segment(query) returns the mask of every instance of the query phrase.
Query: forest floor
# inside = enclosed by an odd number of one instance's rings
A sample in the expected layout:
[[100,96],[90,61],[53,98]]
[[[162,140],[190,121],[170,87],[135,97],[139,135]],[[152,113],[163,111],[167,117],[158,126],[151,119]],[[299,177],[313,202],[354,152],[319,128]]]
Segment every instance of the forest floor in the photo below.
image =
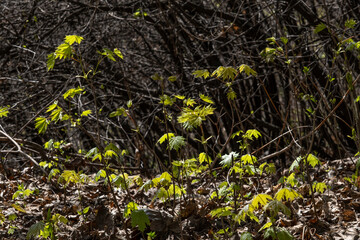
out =
[[[152,231],[156,233],[156,239],[240,239],[241,234],[246,231],[251,233],[253,239],[264,239],[263,232],[258,232],[261,225],[249,220],[236,225],[235,232],[223,235],[215,234],[222,228],[231,226],[226,217],[216,218],[210,215],[211,210],[220,207],[220,202],[208,199],[216,186],[226,178],[226,174],[218,173],[219,182],[211,182],[205,177],[199,182],[191,186],[193,192],[181,201],[177,200],[164,202],[153,200],[156,191],[141,192],[135,184],[126,191],[115,188],[116,197],[122,211],[128,202],[132,201],[137,203],[141,209],[145,209],[150,221],[150,226],[142,233],[136,227],[132,227],[129,219],[124,219],[119,215],[110,190],[102,181],[95,182],[79,185],[71,184],[64,189],[59,190],[47,181],[47,177],[39,177],[33,167],[27,167],[20,170],[12,169],[10,174],[0,174],[0,239],[25,239],[30,228],[34,224],[41,221],[46,222],[50,215],[54,221],[54,229],[57,239],[149,239],[145,233]],[[295,239],[354,240],[359,239],[360,233],[360,186],[351,185],[343,178],[350,177],[355,171],[355,163],[350,159],[329,161],[329,165],[325,163],[318,169],[312,173],[313,180],[325,182],[328,187],[323,193],[315,193],[313,201],[307,184],[303,184],[298,187],[298,192],[302,194],[303,198],[299,198],[287,205],[291,210],[291,216],[279,215],[276,225],[287,229]],[[261,191],[271,195],[277,191],[281,184],[274,184],[274,178],[261,178],[257,186],[261,186]],[[255,193],[260,190],[249,184],[243,186],[244,190]],[[238,203],[240,207],[244,205],[252,199],[247,200]],[[265,217],[260,217],[260,223],[266,223]],[[31,195],[26,193],[26,189],[34,191]],[[3,167],[0,172],[5,173]],[[187,186],[188,193],[191,187]],[[87,211],[81,211],[88,207]]]

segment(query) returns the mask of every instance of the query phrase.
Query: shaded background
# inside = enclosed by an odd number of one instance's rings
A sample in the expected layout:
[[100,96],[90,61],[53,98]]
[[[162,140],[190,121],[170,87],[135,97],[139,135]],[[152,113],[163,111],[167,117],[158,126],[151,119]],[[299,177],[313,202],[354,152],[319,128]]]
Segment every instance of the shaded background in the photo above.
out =
[[[236,141],[226,142],[231,131],[258,129],[264,136],[252,144],[255,156],[265,156],[271,153],[276,153],[272,160],[280,159],[282,163],[309,152],[314,152],[323,159],[328,160],[352,156],[360,149],[359,140],[360,128],[359,103],[354,101],[360,93],[358,84],[347,93],[349,81],[354,81],[359,75],[359,51],[352,43],[342,41],[352,38],[355,42],[359,41],[359,24],[350,30],[344,26],[347,19],[359,20],[359,4],[358,0],[304,1],[295,0],[273,1],[173,1],[169,0],[149,1],[118,1],[114,0],[82,1],[69,1],[39,1],[1,1],[0,6],[0,106],[11,105],[9,117],[0,119],[1,126],[12,136],[42,144],[51,139],[71,142],[74,153],[79,149],[88,150],[96,146],[92,137],[100,137],[103,148],[109,141],[130,152],[125,160],[125,166],[135,166],[142,162],[142,166],[153,167],[157,160],[168,165],[169,154],[176,158],[176,153],[164,151],[166,147],[155,143],[166,132],[162,105],[158,103],[162,94],[172,95],[177,94],[198,98],[200,93],[210,96],[216,103],[216,112],[204,126],[205,136],[214,136],[208,141],[213,159],[224,146],[226,152],[239,151]],[[54,51],[67,34],[85,37],[79,48],[87,69],[93,68],[99,59],[97,50],[119,48],[125,59],[114,62],[106,59],[99,67],[100,73],[93,78],[95,93],[85,80],[75,77],[81,73],[79,65],[71,61],[57,61],[53,71],[48,72],[46,66],[47,55]],[[85,131],[76,130],[63,122],[50,125],[46,134],[38,135],[34,127],[34,119],[39,116],[46,116],[46,108],[57,99],[72,115],[88,109],[95,111],[94,95],[100,110],[98,121],[94,114],[82,121]],[[227,98],[228,87],[214,76],[205,80],[193,77],[194,70],[207,69],[211,72],[220,66],[238,66],[245,63],[259,73],[256,77],[240,75],[234,80],[233,88],[238,98],[230,104]],[[189,143],[185,155],[189,156],[202,150],[202,145],[192,139],[200,137],[199,129],[192,135],[175,122],[180,109],[175,105],[167,109],[174,116],[168,130],[186,137]],[[109,118],[109,114],[132,99],[131,115],[139,129],[140,135],[133,131],[134,123],[125,117]],[[61,98],[67,89],[79,86],[85,88],[88,93],[67,103]],[[267,47],[282,47],[283,51],[271,61],[267,61],[260,53]],[[327,28],[317,33],[313,32],[320,23]],[[274,36],[277,44],[271,45],[266,39]],[[173,83],[164,80],[175,75],[178,80]],[[153,78],[155,74],[163,78],[164,84]],[[345,99],[336,110],[332,111],[345,95]],[[286,45],[281,40],[281,36],[289,39]],[[260,147],[276,138],[276,140],[257,151]],[[322,122],[321,128],[313,131]]]

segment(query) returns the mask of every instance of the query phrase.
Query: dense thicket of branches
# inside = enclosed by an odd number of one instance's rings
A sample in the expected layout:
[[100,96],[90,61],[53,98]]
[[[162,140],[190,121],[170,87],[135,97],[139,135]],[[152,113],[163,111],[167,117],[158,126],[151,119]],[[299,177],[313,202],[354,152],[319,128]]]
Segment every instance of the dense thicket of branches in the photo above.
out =
[[[1,119],[3,128],[11,135],[42,144],[50,138],[72,142],[75,148],[89,149],[95,146],[90,135],[101,138],[103,146],[107,142],[113,142],[123,149],[129,149],[131,156],[143,160],[166,159],[167,151],[161,152],[156,142],[165,132],[163,110],[159,102],[160,94],[181,94],[187,97],[198,97],[199,92],[212,97],[216,103],[217,113],[211,117],[212,123],[204,127],[205,136],[214,136],[209,141],[214,158],[232,132],[255,128],[263,134],[262,140],[253,146],[255,155],[282,152],[273,158],[286,157],[290,159],[314,150],[327,159],[351,156],[358,151],[360,128],[359,105],[353,101],[360,93],[357,81],[348,92],[350,75],[354,82],[360,75],[358,51],[337,51],[342,41],[349,38],[359,41],[359,23],[352,29],[346,29],[344,25],[347,19],[360,20],[359,2],[355,0],[322,0],[214,1],[210,0],[182,1],[165,0],[149,1],[102,0],[93,1],[79,0],[48,0],[8,1],[1,2],[0,23],[0,101],[2,106],[11,105],[9,117]],[[70,61],[58,61],[53,71],[47,72],[46,58],[63,40],[65,35],[80,35],[86,40],[80,45],[82,57],[88,70],[95,66],[99,58],[96,50],[119,48],[124,55],[124,61],[112,62],[108,60],[99,66],[100,73],[95,76],[93,90],[84,79],[75,76],[81,74],[79,65]],[[84,131],[75,131],[62,123],[50,126],[47,134],[39,136],[34,128],[34,118],[45,114],[46,108],[57,99],[69,111],[95,110],[94,95],[97,100],[97,110],[101,109],[98,120],[95,115],[83,121]],[[215,70],[219,66],[238,66],[245,63],[258,72],[256,77],[238,76],[233,87],[237,95],[236,104],[230,104],[226,96],[227,88],[219,79],[212,77],[205,80],[193,77],[192,72],[199,69]],[[109,113],[126,103],[130,98],[133,102],[131,116],[139,127],[140,135],[133,131],[134,123],[128,118],[109,118]],[[267,61],[259,54],[267,47],[274,47],[265,39],[274,37],[283,50],[273,61]],[[89,92],[69,105],[62,100],[62,95],[68,88],[82,86]],[[166,80],[170,75],[178,78],[174,83],[155,81],[152,77],[155,73]],[[178,124],[170,124],[168,130],[189,137]],[[190,150],[203,147],[189,138]],[[315,34],[313,30],[321,23],[328,28]],[[280,137],[257,152],[255,150],[279,136]],[[227,150],[239,148],[236,144],[229,144]],[[289,41],[285,46],[280,37],[286,37]],[[172,106],[173,113],[179,113],[179,109]],[[353,133],[351,129],[355,129],[354,140],[349,138]],[[135,163],[134,159],[128,159],[129,164]],[[310,69],[307,74],[304,67]]]

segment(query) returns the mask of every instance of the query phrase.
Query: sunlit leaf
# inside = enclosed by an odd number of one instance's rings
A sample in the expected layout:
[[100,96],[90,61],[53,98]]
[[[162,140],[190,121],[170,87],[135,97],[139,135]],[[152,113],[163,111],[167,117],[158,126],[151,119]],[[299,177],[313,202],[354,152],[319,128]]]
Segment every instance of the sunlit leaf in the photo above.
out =
[[161,137],[160,138],[158,141],[158,143],[162,144],[165,140],[168,140],[174,137],[176,135],[173,133],[166,133]]
[[81,113],[81,117],[90,115],[92,112],[91,110],[86,110]]
[[222,161],[220,162],[220,166],[221,164],[223,167],[227,166],[225,167],[230,167],[232,165],[233,161],[237,160],[238,156],[239,158],[239,153],[235,152],[231,152],[230,154],[226,154],[221,157]]
[[210,104],[214,104],[214,103],[209,96],[206,96],[202,94],[200,94],[200,98],[205,102],[209,103]]
[[185,138],[181,136],[177,136],[170,138],[169,143],[170,150],[174,149],[174,150],[178,151],[181,147],[185,146],[186,144]]
[[272,201],[272,197],[270,195],[264,194],[259,194],[255,196],[254,197],[252,201],[250,206],[255,209],[261,208],[259,207],[261,206],[265,206],[271,199]]
[[302,198],[301,194],[292,189],[286,188],[281,188],[275,195],[275,199],[279,200],[280,201],[285,200],[285,201],[289,200],[292,201],[296,198]]
[[320,164],[320,162],[318,158],[312,154],[309,154],[307,157],[307,163],[311,165],[312,167],[316,167],[315,166]]
[[254,156],[250,154],[245,154],[247,155],[243,155],[241,158],[241,161],[245,164],[250,164],[252,165],[257,162],[257,158]]
[[243,65],[240,65],[238,69],[241,74],[244,71],[248,77],[249,76],[251,75],[256,76],[257,74],[258,73],[247,65],[245,64],[241,64]]
[[208,70],[196,70],[196,71],[192,73],[196,78],[200,78],[203,77],[205,79],[209,77],[210,76],[210,72],[209,74]]
[[80,44],[81,42],[84,38],[80,36],[74,35],[67,35],[65,38],[64,42],[69,44],[70,45],[71,45],[76,42],[76,43]]
[[114,52],[119,58],[123,59],[123,56],[119,49],[115,48],[114,51]]

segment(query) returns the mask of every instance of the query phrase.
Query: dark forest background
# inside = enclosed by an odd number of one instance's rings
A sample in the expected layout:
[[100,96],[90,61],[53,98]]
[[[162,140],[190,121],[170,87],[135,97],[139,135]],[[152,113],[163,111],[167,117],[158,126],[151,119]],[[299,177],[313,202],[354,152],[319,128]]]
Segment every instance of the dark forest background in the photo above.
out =
[[[322,159],[329,160],[353,156],[360,148],[359,140],[360,130],[359,104],[356,100],[360,92],[357,81],[360,75],[359,48],[356,43],[359,39],[359,23],[352,26],[346,25],[350,19],[360,22],[359,0],[317,0],[219,1],[205,0],[175,1],[171,0],[143,1],[99,0],[95,1],[75,0],[46,0],[18,1],[2,0],[0,6],[0,106],[10,106],[8,118],[1,118],[1,127],[11,136],[43,145],[48,139],[63,140],[72,144],[72,151],[87,150],[95,146],[94,139],[100,138],[100,146],[112,142],[122,149],[126,149],[130,152],[125,165],[132,167],[142,162],[149,167],[156,167],[156,158],[167,165],[169,151],[161,151],[167,147],[155,143],[166,131],[163,121],[164,117],[160,96],[177,94],[195,98],[201,93],[211,97],[215,102],[216,112],[204,126],[205,136],[214,136],[208,141],[213,159],[223,147],[228,152],[239,147],[227,140],[233,131],[256,129],[264,136],[252,145],[253,153],[259,157],[285,162],[312,151]],[[99,57],[97,50],[119,48],[125,59],[114,62],[107,59],[99,67],[100,73],[94,77],[94,89],[76,75],[81,74],[79,66],[71,61],[58,61],[52,71],[47,71],[46,62],[48,57],[63,40],[66,35],[79,35],[85,39],[80,46],[81,54],[89,69],[97,64]],[[68,111],[79,114],[86,109],[95,111],[94,96],[100,110],[98,118],[93,114],[81,123],[85,129],[78,131],[63,123],[50,125],[46,134],[39,134],[34,127],[36,117],[46,115],[46,108],[56,100],[68,107]],[[240,75],[235,79],[232,87],[237,95],[235,102],[236,112],[227,99],[228,86],[215,77],[205,79],[194,77],[193,71],[206,69],[212,72],[220,66],[238,66],[245,63],[257,72],[257,77]],[[189,132],[183,130],[174,117],[167,132],[175,132],[187,138],[189,142],[187,150],[190,155],[203,147]],[[89,93],[73,100],[71,106],[61,98],[67,90],[81,85]],[[110,118],[109,114],[127,103],[130,99],[133,104],[131,110],[132,121],[125,117]],[[264,55],[264,48],[283,48],[274,55]],[[168,110],[175,116],[181,111],[174,105]],[[166,81],[171,76],[177,77],[175,82]],[[140,134],[132,131],[137,126]],[[286,45],[282,38],[288,38]]]

